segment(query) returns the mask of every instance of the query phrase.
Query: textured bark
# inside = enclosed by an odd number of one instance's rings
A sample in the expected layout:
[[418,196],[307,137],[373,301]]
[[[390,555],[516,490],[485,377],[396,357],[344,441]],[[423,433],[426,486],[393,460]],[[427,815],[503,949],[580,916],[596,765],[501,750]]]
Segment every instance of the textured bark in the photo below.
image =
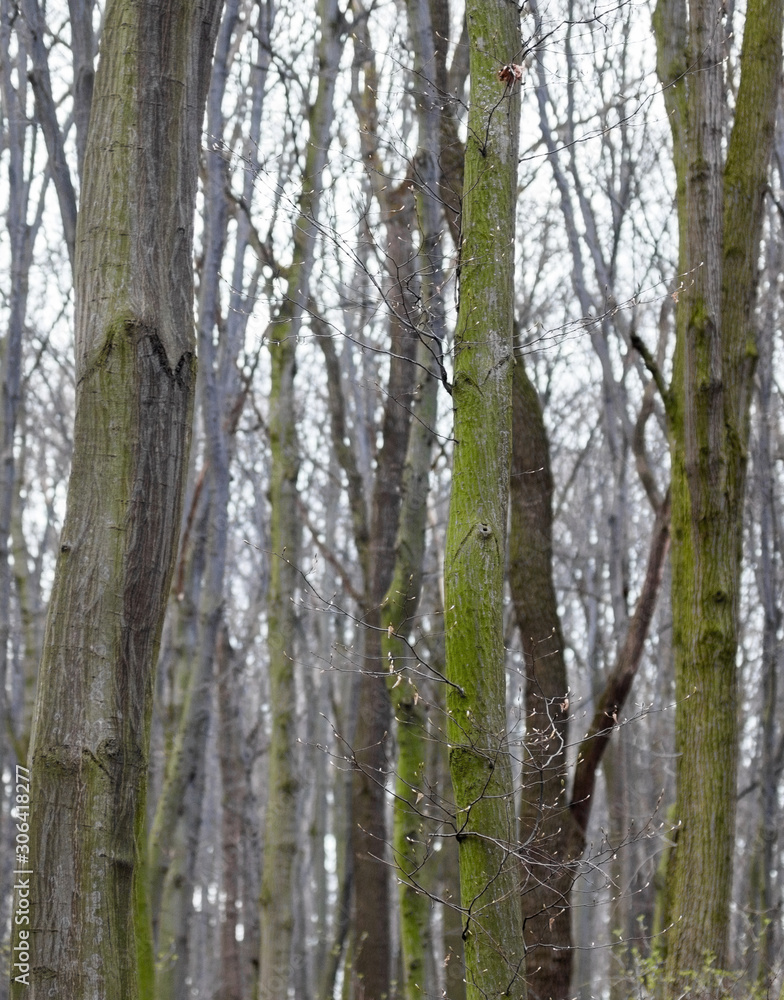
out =
[[566,751],[569,741],[569,695],[563,641],[552,574],[552,478],[547,437],[538,396],[525,371],[523,358],[518,356],[513,375],[513,451],[510,499],[509,579],[523,650],[525,669],[526,749],[521,777],[520,838],[526,849],[526,869],[522,897],[529,993],[532,998],[564,1000],[568,995],[572,969],[570,893],[574,874],[570,863],[582,855],[583,841],[568,804]]
[[655,17],[660,78],[666,86],[678,187],[681,286],[676,311],[676,347],[668,407],[672,476],[673,577],[672,596],[677,705],[676,718],[678,845],[673,858],[672,921],[667,958],[668,987],[674,995],[707,993],[713,987],[700,977],[709,960],[721,969],[727,961],[738,735],[736,650],[744,495],[752,376],[756,351],[753,313],[762,210],[780,80],[782,5],[778,0],[759,0],[748,6],[740,60],[741,79],[725,164],[720,144],[727,105],[722,65],[721,5],[710,0],[692,0],[687,14],[682,0],[660,0]]
[[[179,585],[170,612],[173,621],[180,621],[195,589],[199,607],[191,612],[187,657],[180,687],[186,694],[179,706],[177,733],[167,757],[167,773],[152,826],[150,867],[153,927],[160,958],[156,968],[158,993],[174,998],[187,988],[187,976],[193,973],[195,919],[192,906],[202,829],[207,761],[207,733],[213,708],[214,662],[223,616],[229,517],[230,473],[237,429],[248,390],[239,381],[236,359],[242,347],[254,292],[254,278],[245,286],[245,262],[250,238],[247,216],[240,215],[235,229],[233,275],[229,301],[223,314],[220,293],[231,212],[228,158],[219,138],[227,131],[222,108],[234,50],[249,25],[240,15],[237,0],[230,0],[226,8],[217,43],[207,108],[207,133],[214,138],[204,156],[203,246],[199,292],[200,409],[204,431],[203,464],[194,489],[193,510],[188,519],[184,543],[192,536],[194,553],[199,553],[198,563],[186,562],[191,578],[186,586]],[[238,975],[247,983],[254,981],[259,949],[253,939],[258,882],[243,887],[246,936],[240,949],[243,967],[232,967],[227,979]],[[257,145],[266,64],[262,58],[252,72],[248,144]],[[244,205],[252,204],[252,172],[248,171],[243,186]],[[258,18],[260,42],[267,37],[268,21]],[[241,823],[244,795],[240,795],[233,807]],[[247,787],[247,768],[233,780]],[[227,864],[236,863],[235,848],[228,847]],[[245,840],[247,853],[257,846],[255,837]],[[183,915],[185,930],[170,915]],[[180,939],[175,948],[166,938],[172,934]],[[176,856],[179,849],[186,851],[183,865]]]
[[445,557],[445,613],[450,759],[457,816],[467,989],[469,1000],[526,996],[512,774],[506,741],[505,680],[502,612],[511,443],[514,236],[520,101],[517,85],[498,81],[499,58],[512,59],[520,49],[519,11],[513,5],[496,1],[467,4],[471,57],[471,82],[463,206],[460,301],[455,341],[454,406],[455,412],[453,478]]
[[145,792],[153,673],[176,548],[191,422],[195,367],[192,312],[192,235],[201,122],[219,5],[113,3],[108,7],[87,147],[76,257],[76,335],[77,391],[73,465],[40,673],[32,748],[30,984],[13,983],[14,996],[77,996],[90,1000],[150,996],[152,968],[144,873]]

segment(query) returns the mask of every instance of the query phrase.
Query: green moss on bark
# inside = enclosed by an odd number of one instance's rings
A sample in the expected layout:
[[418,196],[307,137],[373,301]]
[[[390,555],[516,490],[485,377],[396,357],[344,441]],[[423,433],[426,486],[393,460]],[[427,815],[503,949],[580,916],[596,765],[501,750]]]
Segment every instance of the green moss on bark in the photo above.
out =
[[445,611],[450,757],[450,766],[456,802],[464,930],[467,994],[472,999],[525,995],[521,915],[519,903],[514,805],[505,723],[505,684],[502,612],[510,454],[514,244],[517,154],[519,131],[519,94],[498,80],[499,59],[511,60],[519,50],[519,13],[513,4],[469,2],[467,9],[471,54],[471,88],[465,170],[459,318],[455,338],[454,408],[455,412],[453,479],[445,564]]
[[679,272],[684,276],[676,312],[676,347],[668,409],[672,475],[673,638],[676,676],[676,748],[678,755],[678,843],[668,867],[667,901],[672,922],[667,951],[667,981],[675,996],[691,989],[710,952],[720,968],[726,964],[732,871],[738,731],[736,652],[744,492],[755,335],[753,317],[762,207],[780,79],[782,16],[781,0],[754,0],[748,6],[741,58],[741,80],[726,160],[722,163],[720,143],[726,105],[721,64],[724,55],[714,29],[721,15],[719,2],[692,6],[688,23],[684,0],[659,0],[654,20],[659,67],[672,127],[680,236]]
[[[84,1000],[130,1000],[149,995],[149,931],[143,899],[146,888],[142,838],[153,675],[180,525],[181,504],[190,435],[195,368],[192,313],[192,236],[202,108],[219,11],[218,0],[198,7],[112,0],[107,11],[86,155],[75,259],[77,389],[73,463],[66,513],[45,635],[31,748],[31,984],[14,983],[12,996],[35,1000],[55,993]],[[176,16],[178,32],[167,33],[163,21]]]

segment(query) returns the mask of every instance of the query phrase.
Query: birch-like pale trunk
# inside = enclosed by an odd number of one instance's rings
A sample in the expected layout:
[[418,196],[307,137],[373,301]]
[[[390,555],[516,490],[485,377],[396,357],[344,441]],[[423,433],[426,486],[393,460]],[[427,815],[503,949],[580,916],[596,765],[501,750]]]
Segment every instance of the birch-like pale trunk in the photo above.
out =
[[87,143],[75,259],[75,343],[77,386],[73,465],[47,626],[33,730],[31,770],[29,923],[15,926],[14,945],[26,931],[30,958],[26,983],[12,973],[14,997],[64,996],[100,1000],[151,996],[153,974],[144,867],[145,796],[154,669],[177,542],[191,425],[195,363],[193,328],[192,237],[201,124],[220,7],[218,0],[201,3],[114,0],[108,7]]
[[[760,723],[760,815],[757,847],[759,868],[758,895],[751,904],[759,914],[758,966],[756,980],[761,991],[769,993],[775,972],[776,949],[779,933],[775,918],[776,908],[775,876],[778,833],[780,822],[776,737],[777,731],[776,707],[778,700],[778,640],[782,619],[782,608],[778,599],[781,561],[780,539],[776,513],[774,460],[771,437],[773,404],[773,384],[775,367],[774,332],[779,314],[779,296],[768,295],[764,312],[763,336],[760,340],[756,395],[756,432],[753,450],[755,477],[754,492],[759,499],[759,553],[756,576],[758,593],[764,616],[762,642],[762,709]],[[781,273],[783,254],[780,221],[769,206],[768,215],[771,234],[766,251],[766,270],[771,277]]]
[[453,478],[445,557],[445,617],[448,694],[450,764],[456,804],[468,1000],[522,997],[526,995],[514,798],[506,729],[505,670],[502,615],[511,443],[514,293],[513,288],[516,187],[520,108],[519,83],[499,81],[499,60],[513,61],[521,49],[518,8],[501,0],[468,2],[471,83],[463,201],[460,298],[455,343],[453,400],[455,412]]

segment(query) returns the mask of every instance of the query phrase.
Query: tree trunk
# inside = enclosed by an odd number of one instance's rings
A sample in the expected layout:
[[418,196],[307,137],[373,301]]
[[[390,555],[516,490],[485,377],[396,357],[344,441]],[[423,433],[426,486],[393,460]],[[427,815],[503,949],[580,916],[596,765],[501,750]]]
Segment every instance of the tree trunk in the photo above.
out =
[[[762,641],[762,686],[760,785],[760,824],[758,836],[761,871],[757,909],[760,916],[759,940],[755,944],[759,953],[757,983],[763,994],[770,991],[775,970],[776,946],[780,931],[773,879],[776,862],[780,810],[778,796],[779,777],[776,758],[778,683],[778,639],[782,618],[781,606],[777,597],[780,559],[780,547],[775,498],[775,478],[771,442],[774,359],[774,336],[778,310],[778,296],[769,295],[765,315],[765,323],[759,349],[760,358],[756,397],[756,438],[754,452],[755,481],[754,493],[759,499],[759,557],[757,569],[757,590],[764,615]],[[767,249],[766,269],[771,278],[780,273],[782,260],[781,228],[770,209],[771,235]]]
[[471,80],[462,224],[460,305],[455,340],[453,478],[445,557],[445,610],[450,762],[455,798],[464,930],[467,995],[471,1000],[526,996],[512,771],[507,743],[503,620],[502,616],[511,441],[514,293],[514,237],[520,102],[519,86],[511,69],[506,83],[499,78],[499,59],[513,60],[521,48],[519,14],[515,6],[497,1],[468,4]]
[[526,936],[530,993],[545,1000],[565,1000],[569,995],[573,967],[571,897],[575,863],[582,856],[594,795],[597,772],[637,672],[659,592],[669,541],[669,494],[660,505],[653,528],[643,586],[613,668],[602,691],[588,732],[580,745],[570,797],[566,798],[569,697],[561,631],[552,579],[552,486],[548,444],[538,396],[519,359],[514,372],[513,442],[509,579],[524,652],[526,669],[526,752],[522,771],[521,840],[528,850],[527,876],[521,889]]
[[[25,21],[31,67],[29,77],[35,98],[36,117],[44,137],[49,160],[48,165],[57,194],[64,237],[73,274],[75,279],[75,255],[77,212],[76,193],[64,150],[64,139],[58,124],[55,102],[52,93],[47,50],[44,41],[46,26],[43,13],[37,0],[24,0],[20,7]],[[76,115],[80,128],[86,125],[84,97],[89,96],[83,88],[76,100],[79,105]],[[84,147],[79,153],[80,170],[83,170]],[[83,34],[81,25],[76,33]],[[75,61],[80,58],[74,50]],[[83,131],[79,137],[80,143],[84,136]]]
[[272,355],[272,377],[270,402],[271,476],[270,491],[271,507],[270,543],[271,553],[268,628],[269,667],[272,728],[269,749],[268,791],[264,829],[262,878],[260,902],[261,927],[259,997],[264,1000],[287,995],[291,972],[291,950],[294,926],[293,895],[294,866],[297,847],[297,811],[299,783],[296,748],[295,643],[297,612],[299,537],[301,531],[296,503],[296,483],[299,465],[294,386],[296,340],[290,320],[277,325],[269,345]]
[[678,845],[673,858],[672,921],[667,960],[668,986],[677,997],[686,989],[696,996],[717,986],[701,976],[710,962],[723,969],[727,960],[734,829],[738,723],[736,653],[743,514],[751,387],[755,355],[754,307],[763,202],[780,80],[782,12],[781,0],[757,0],[748,6],[740,61],[741,79],[725,164],[721,141],[727,105],[723,76],[723,33],[716,30],[723,13],[717,0],[691,0],[687,17],[683,0],[660,0],[655,17],[659,66],[671,120],[678,191],[681,284],[676,310],[676,344],[672,383],[667,399],[672,472],[673,579],[672,596],[677,707],[676,720]]
[[225,916],[220,926],[220,984],[216,1000],[243,1000],[250,995],[245,980],[244,942],[237,941],[237,926],[243,923],[242,836],[242,810],[244,794],[245,753],[238,722],[241,710],[241,695],[228,631],[224,624],[221,628],[216,653],[219,718],[218,745],[222,790],[221,835],[223,874],[222,888],[225,895]]
[[299,557],[301,529],[297,504],[297,481],[300,460],[296,426],[296,398],[295,394],[296,352],[316,249],[318,215],[333,116],[335,85],[342,48],[340,17],[336,0],[322,0],[319,6],[321,34],[319,45],[319,88],[310,116],[309,141],[299,205],[300,212],[293,229],[294,259],[290,268],[286,299],[268,333],[271,357],[270,434],[271,463],[270,488],[271,515],[270,538],[271,555],[268,626],[270,701],[272,718],[261,893],[261,929],[259,995],[262,1000],[285,995],[291,982],[294,923],[294,881],[298,834],[299,772],[296,729],[295,638],[299,613],[296,598],[300,580]]
[[513,472],[510,485],[511,516],[509,550],[509,580],[522,642],[525,670],[526,747],[521,778],[520,841],[525,845],[527,869],[522,889],[522,900],[530,997],[539,1000],[568,998],[572,966],[570,893],[574,875],[570,863],[581,856],[584,842],[568,806],[567,749],[569,742],[569,700],[564,648],[552,574],[552,480],[548,443],[540,403],[520,356],[515,364],[513,386]]
[[417,186],[416,196],[421,235],[419,258],[422,312],[419,321],[419,381],[413,397],[408,447],[402,482],[402,494],[393,575],[381,611],[382,652],[395,719],[398,752],[393,840],[394,861],[401,873],[399,892],[404,989],[407,1000],[418,1000],[426,990],[426,958],[429,952],[430,901],[423,890],[423,870],[431,851],[433,824],[426,818],[431,804],[426,802],[427,716],[425,699],[418,687],[420,668],[409,639],[420,596],[425,553],[430,466],[437,418],[438,374],[445,331],[444,308],[441,292],[444,282],[441,242],[441,204],[436,194],[439,177],[439,102],[434,73],[435,47],[428,0],[411,0],[408,6],[410,31],[414,50],[419,146],[415,159]]
[[[390,371],[386,388],[381,431],[382,444],[377,454],[366,540],[356,537],[363,573],[364,662],[359,680],[357,723],[353,741],[355,769],[352,776],[352,871],[354,938],[352,952],[352,991],[357,1000],[382,1000],[390,995],[392,968],[389,875],[387,860],[388,833],[385,812],[389,728],[391,716],[381,651],[381,607],[392,578],[401,499],[401,484],[410,427],[408,407],[417,377],[413,363],[417,333],[407,318],[415,314],[413,287],[417,256],[412,243],[413,203],[409,178],[392,187],[380,156],[377,99],[378,81],[366,18],[357,18],[353,39],[352,98],[359,120],[362,154],[370,186],[379,205],[385,230],[389,280],[384,290],[389,316]],[[359,88],[360,70],[365,83]]]
[[396,725],[398,753],[393,841],[394,863],[400,872],[399,887],[405,994],[410,1000],[417,1000],[425,990],[425,960],[428,944],[430,901],[422,890],[422,869],[430,853],[428,805],[424,800],[426,793],[427,722],[426,703],[416,684],[421,669],[408,637],[420,597],[425,545],[428,483],[437,407],[437,378],[426,369],[430,357],[427,342],[423,339],[419,356],[423,365],[421,380],[413,410],[414,417],[403,481],[403,494],[395,570],[381,612],[382,648]]
[[[156,977],[158,989],[162,988],[162,976],[169,976],[182,951],[167,939],[172,928],[175,935],[180,933],[179,921],[171,916],[172,912],[188,914],[191,900],[175,899],[175,895],[186,897],[184,886],[185,873],[180,855],[187,842],[186,833],[197,820],[192,811],[199,808],[201,799],[202,755],[209,725],[212,658],[204,655],[200,640],[204,623],[201,612],[209,554],[210,519],[212,505],[205,469],[193,498],[179,574],[176,603],[168,621],[172,623],[169,655],[172,690],[168,714],[173,718],[165,720],[165,773],[150,827],[148,847],[148,869],[150,913],[156,957]],[[188,793],[193,785],[199,786],[195,795]]]
[[[0,548],[0,693],[0,703],[5,727],[8,654],[10,635],[12,568],[11,553],[12,520],[18,487],[14,448],[22,400],[22,357],[30,272],[36,235],[42,220],[43,199],[47,185],[41,193],[38,211],[31,225],[27,222],[32,179],[25,174],[25,159],[29,157],[28,134],[32,135],[26,113],[27,85],[25,75],[27,52],[22,39],[18,39],[19,51],[12,53],[12,5],[3,0],[0,6],[0,90],[4,112],[6,133],[8,198],[6,220],[10,257],[9,286],[6,292],[8,324],[0,343]],[[0,770],[5,762],[5,732],[0,737]],[[29,732],[17,732],[18,748],[26,747]],[[8,718],[7,734],[13,736],[13,726]],[[15,74],[20,89],[13,85]]]
[[16,975],[13,996],[42,997],[56,993],[93,1000],[150,996],[153,974],[144,872],[145,795],[154,668],[177,542],[191,423],[195,364],[193,333],[192,237],[201,122],[220,5],[141,4],[134,0],[117,0],[108,6],[86,153],[76,261],[76,337],[77,391],[73,465],[41,667],[33,737],[30,820],[30,924],[16,927],[14,945],[29,940],[30,966],[24,982]]
[[[192,907],[206,783],[207,736],[214,709],[215,654],[223,615],[226,556],[228,540],[231,444],[237,417],[230,419],[239,390],[234,357],[221,320],[219,285],[229,223],[227,163],[222,149],[214,143],[205,153],[203,260],[199,288],[198,346],[200,361],[199,393],[204,435],[203,487],[205,504],[206,542],[199,600],[198,642],[193,656],[187,697],[174,750],[155,825],[153,877],[154,892],[153,924],[158,925],[158,888],[163,892],[160,908],[163,912],[157,949],[169,955],[157,965],[156,992],[176,1000],[186,995],[190,967]],[[228,0],[217,41],[205,123],[209,136],[220,136],[224,129],[221,104],[229,71],[230,52],[238,21],[238,0]],[[177,871],[161,885],[160,875],[170,860]],[[162,929],[168,923],[178,943],[173,949]],[[224,332],[220,352],[215,345],[216,328]],[[164,818],[176,811],[178,830]],[[178,857],[177,845],[186,852],[184,858]],[[173,925],[171,914],[179,916]],[[170,836],[176,838],[166,847]]]

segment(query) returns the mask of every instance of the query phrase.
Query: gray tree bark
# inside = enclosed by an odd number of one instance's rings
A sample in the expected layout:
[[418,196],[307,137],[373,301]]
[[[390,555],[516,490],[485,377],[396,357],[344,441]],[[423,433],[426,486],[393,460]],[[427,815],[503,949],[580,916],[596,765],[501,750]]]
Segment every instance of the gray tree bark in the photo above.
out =
[[201,123],[219,11],[218,0],[199,6],[176,2],[152,4],[118,0],[109,4],[85,158],[82,204],[76,240],[76,360],[78,379],[73,464],[39,680],[31,759],[29,924],[15,927],[14,944],[30,937],[27,983],[14,976],[12,996],[41,997],[57,992],[92,1000],[151,996],[153,970],[144,871],[145,798],[153,675],[177,542],[191,423],[195,365],[192,314],[192,237]]

